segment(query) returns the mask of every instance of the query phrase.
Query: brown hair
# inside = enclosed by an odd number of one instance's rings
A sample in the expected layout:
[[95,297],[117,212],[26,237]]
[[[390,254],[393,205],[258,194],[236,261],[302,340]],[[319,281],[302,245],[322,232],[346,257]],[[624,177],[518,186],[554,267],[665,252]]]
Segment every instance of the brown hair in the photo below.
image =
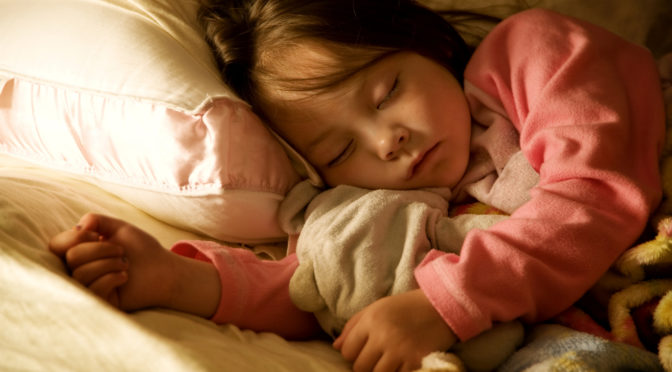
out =
[[263,53],[310,39],[325,42],[337,47],[336,53],[343,62],[338,69],[316,81],[292,81],[292,88],[302,90],[317,90],[336,84],[354,74],[379,58],[398,51],[413,51],[431,59],[446,67],[461,83],[464,69],[472,51],[451,25],[439,14],[410,0],[202,0],[198,16],[214,53],[223,78],[241,98],[252,104],[257,110],[264,105],[259,92],[260,83],[264,78]]

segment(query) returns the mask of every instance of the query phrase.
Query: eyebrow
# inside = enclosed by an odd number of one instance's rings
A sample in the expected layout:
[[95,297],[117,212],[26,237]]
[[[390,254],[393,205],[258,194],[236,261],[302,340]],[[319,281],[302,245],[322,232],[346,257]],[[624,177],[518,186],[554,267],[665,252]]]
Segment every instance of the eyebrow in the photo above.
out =
[[332,134],[335,131],[332,129],[327,129],[321,133],[314,139],[310,142],[306,148],[306,156],[308,156],[313,155],[313,154],[319,147],[319,145],[326,141]]

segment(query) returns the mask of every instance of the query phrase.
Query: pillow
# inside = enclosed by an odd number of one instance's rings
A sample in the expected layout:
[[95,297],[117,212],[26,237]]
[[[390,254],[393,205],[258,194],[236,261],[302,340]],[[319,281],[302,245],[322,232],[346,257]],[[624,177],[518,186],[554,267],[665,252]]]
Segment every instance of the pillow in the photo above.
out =
[[195,21],[197,2],[186,0],[71,0],[63,1],[13,0],[0,3],[0,152],[83,177],[159,219],[184,229],[225,241],[251,244],[283,240],[285,236],[276,219],[279,204],[292,186],[300,179],[283,147],[244,102],[237,98],[220,78],[210,51]]

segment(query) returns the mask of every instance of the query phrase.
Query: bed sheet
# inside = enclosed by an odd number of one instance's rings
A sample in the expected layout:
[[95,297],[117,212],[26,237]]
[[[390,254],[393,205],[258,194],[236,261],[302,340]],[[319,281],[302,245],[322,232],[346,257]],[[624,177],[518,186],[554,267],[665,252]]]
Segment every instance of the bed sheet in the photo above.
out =
[[57,371],[124,371],[128,370],[199,371],[229,370],[242,371],[343,371],[351,368],[326,341],[290,342],[274,334],[245,331],[230,325],[216,325],[208,320],[178,312],[154,309],[136,312],[128,315],[113,308],[90,293],[69,277],[63,263],[46,249],[49,238],[58,232],[73,227],[84,212],[91,211],[113,215],[141,226],[156,237],[165,247],[182,238],[204,238],[162,223],[94,185],[59,172],[36,166],[0,155],[0,300],[0,370]]

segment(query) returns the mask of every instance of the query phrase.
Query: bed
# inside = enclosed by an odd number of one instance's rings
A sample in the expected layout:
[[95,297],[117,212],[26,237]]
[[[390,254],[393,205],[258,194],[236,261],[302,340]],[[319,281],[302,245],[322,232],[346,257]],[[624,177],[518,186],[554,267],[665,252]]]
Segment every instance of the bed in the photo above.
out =
[[[265,128],[262,122],[222,83],[195,19],[196,1],[157,0],[0,0],[0,329],[0,370],[49,370],[282,371],[347,371],[351,367],[325,340],[289,341],[271,333],[256,333],[170,310],[151,309],[125,314],[109,306],[71,279],[61,261],[46,249],[50,237],[75,225],[83,214],[90,211],[112,215],[142,227],[168,248],[179,239],[207,239],[230,245],[248,247],[267,259],[281,258],[287,236],[275,217],[285,194],[300,180],[310,176],[300,158]],[[630,40],[649,47],[672,78],[672,57],[664,64],[666,52],[672,52],[672,4],[667,0],[646,0],[646,6],[629,0],[612,1],[544,0],[535,1],[489,0],[479,3],[478,11],[504,17],[528,6],[549,8],[598,23]],[[540,359],[548,349],[536,349],[532,337],[507,369],[538,368],[559,355]],[[667,256],[643,259],[652,248],[643,244],[620,267],[646,266],[666,269]],[[664,216],[672,211],[669,206],[651,225],[661,224],[658,237],[648,236],[642,241],[666,245],[672,234]],[[597,333],[576,321],[579,312],[568,312],[555,322],[585,333]],[[672,372],[672,348],[659,336],[661,365]],[[466,7],[468,0],[424,0],[431,8]],[[667,91],[668,122],[672,111],[672,86]],[[607,357],[624,352],[618,347],[604,348]],[[605,339],[624,341],[610,329]],[[647,282],[645,274],[629,282]],[[532,350],[539,360],[524,355]]]

